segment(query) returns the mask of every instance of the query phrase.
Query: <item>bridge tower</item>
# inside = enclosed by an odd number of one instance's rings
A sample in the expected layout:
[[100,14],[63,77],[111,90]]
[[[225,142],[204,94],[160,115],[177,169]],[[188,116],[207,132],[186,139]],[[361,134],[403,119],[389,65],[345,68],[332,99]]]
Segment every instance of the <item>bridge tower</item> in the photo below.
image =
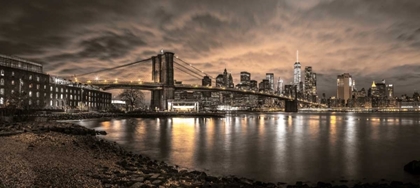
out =
[[286,100],[285,103],[285,112],[298,112],[298,108],[297,93],[297,85],[294,85],[294,100]]
[[170,52],[165,52],[163,53],[152,57],[152,78],[153,82],[157,83],[161,83],[163,85],[161,90],[152,90],[151,95],[151,108],[154,109],[158,108],[160,110],[167,110],[167,99],[174,99],[174,78],[173,61],[174,53]]

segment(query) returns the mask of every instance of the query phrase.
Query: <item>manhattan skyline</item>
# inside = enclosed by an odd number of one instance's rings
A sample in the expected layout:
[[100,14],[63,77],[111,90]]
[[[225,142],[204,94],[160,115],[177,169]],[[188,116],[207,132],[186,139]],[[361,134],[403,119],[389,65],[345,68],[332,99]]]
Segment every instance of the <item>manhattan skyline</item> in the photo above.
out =
[[[241,71],[249,71],[253,80],[261,81],[267,73],[274,73],[276,81],[280,76],[286,85],[293,81],[293,65],[296,60],[296,50],[299,50],[299,60],[303,69],[310,65],[317,74],[318,95],[335,96],[337,75],[347,72],[356,80],[356,89],[369,88],[372,82],[385,79],[387,83],[394,83],[396,96],[412,93],[419,90],[420,74],[420,24],[417,19],[420,15],[420,1],[335,1],[331,0],[305,1],[209,1],[133,1],[120,2],[102,1],[69,1],[57,2],[53,1],[33,2],[3,2],[6,6],[0,7],[0,54],[16,56],[36,61],[44,64],[44,71],[52,75],[69,76],[124,64],[155,55],[161,49],[170,51],[215,78],[225,68],[232,73],[235,84],[239,83],[239,75]],[[117,70],[99,77],[115,78],[122,74],[132,78],[150,79],[151,65],[138,65],[134,68]],[[175,79],[190,83],[201,83],[201,81],[175,73]]]

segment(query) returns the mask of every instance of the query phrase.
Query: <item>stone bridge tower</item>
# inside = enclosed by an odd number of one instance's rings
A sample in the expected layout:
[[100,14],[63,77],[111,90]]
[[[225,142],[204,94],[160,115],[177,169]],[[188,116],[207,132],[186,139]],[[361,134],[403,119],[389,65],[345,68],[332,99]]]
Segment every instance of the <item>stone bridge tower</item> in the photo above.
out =
[[153,82],[162,84],[162,89],[156,90],[152,90],[151,95],[151,109],[167,110],[167,99],[174,99],[174,72],[173,61],[174,53],[170,52],[165,52],[163,53],[152,57],[152,78]]

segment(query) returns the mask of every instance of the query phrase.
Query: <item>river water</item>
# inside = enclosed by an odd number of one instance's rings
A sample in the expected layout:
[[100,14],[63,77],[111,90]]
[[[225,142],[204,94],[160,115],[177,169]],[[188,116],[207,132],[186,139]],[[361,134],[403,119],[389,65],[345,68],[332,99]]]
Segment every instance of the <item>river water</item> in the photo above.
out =
[[297,181],[311,182],[324,181],[337,181],[342,180],[371,182],[383,179],[416,182],[420,181],[420,177],[408,174],[402,169],[405,164],[415,159],[420,160],[420,114],[414,113],[245,113],[228,115],[224,118],[150,118],[99,120],[83,120],[77,123],[86,127],[105,131],[109,134],[102,138],[115,141],[128,150],[189,169],[201,170],[213,175],[233,175],[255,179],[263,181],[293,183]]

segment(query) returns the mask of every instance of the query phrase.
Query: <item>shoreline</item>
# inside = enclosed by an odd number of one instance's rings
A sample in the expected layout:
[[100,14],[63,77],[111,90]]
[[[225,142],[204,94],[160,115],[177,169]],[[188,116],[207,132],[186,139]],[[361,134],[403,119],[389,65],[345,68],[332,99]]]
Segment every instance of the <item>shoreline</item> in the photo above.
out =
[[[169,165],[162,161],[157,161],[145,156],[127,151],[114,142],[109,142],[95,136],[103,133],[74,124],[55,122],[29,122],[2,124],[0,131],[0,137],[0,187],[78,187],[210,187],[331,187],[332,185],[349,187],[348,182],[337,182],[333,183],[323,182],[308,184],[304,182],[297,182],[293,185],[280,182],[276,183],[263,182],[251,179],[232,176],[214,176],[208,175],[204,172],[195,170],[187,171],[175,165]],[[407,183],[392,181],[394,182],[362,183],[356,184],[352,187],[419,187],[419,184]]]

